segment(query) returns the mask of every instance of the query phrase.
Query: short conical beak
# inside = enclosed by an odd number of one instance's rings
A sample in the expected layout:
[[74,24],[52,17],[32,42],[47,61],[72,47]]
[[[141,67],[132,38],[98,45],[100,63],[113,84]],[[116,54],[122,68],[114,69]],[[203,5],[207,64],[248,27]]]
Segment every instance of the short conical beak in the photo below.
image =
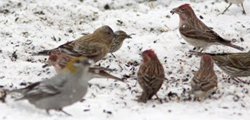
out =
[[127,38],[133,38],[130,36],[135,35],[135,33],[131,33],[133,34],[127,35]]
[[178,12],[178,8],[175,8],[170,11],[170,12],[173,16],[173,14]]
[[133,38],[129,35],[127,35],[126,38]]

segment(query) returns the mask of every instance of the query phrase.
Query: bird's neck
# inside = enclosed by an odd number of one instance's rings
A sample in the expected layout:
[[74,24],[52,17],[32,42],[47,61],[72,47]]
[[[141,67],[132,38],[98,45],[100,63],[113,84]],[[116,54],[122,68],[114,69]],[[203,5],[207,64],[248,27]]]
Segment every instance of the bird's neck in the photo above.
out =
[[187,21],[195,19],[198,19],[193,11],[189,11],[191,12],[179,14],[180,19],[180,23],[179,24],[181,25]]

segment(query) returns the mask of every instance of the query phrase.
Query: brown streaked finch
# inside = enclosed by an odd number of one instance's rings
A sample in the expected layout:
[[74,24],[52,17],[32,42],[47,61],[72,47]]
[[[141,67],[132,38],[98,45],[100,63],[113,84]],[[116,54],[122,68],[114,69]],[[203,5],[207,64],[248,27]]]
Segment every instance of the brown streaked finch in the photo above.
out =
[[81,56],[86,57],[93,60],[96,62],[103,58],[109,52],[112,41],[115,37],[115,35],[113,31],[109,26],[105,25],[97,29],[91,34],[86,35],[79,38],[75,40],[71,41],[59,46],[59,47],[49,50],[40,51],[34,55],[50,55],[52,51],[60,51],[60,52],[68,54],[72,56],[77,57]]
[[[69,61],[76,58],[76,57],[63,53],[62,53],[58,51],[54,51],[52,52],[51,53],[47,62],[48,63],[43,66],[43,67],[52,66],[54,67],[56,72],[59,73],[60,73],[61,70],[63,70]],[[107,71],[112,72],[113,70],[108,68],[104,68],[99,66],[92,66],[89,68],[89,72],[92,73],[96,74],[95,75],[95,78],[107,78],[114,79],[119,81],[124,82],[124,79],[119,78],[112,75],[108,73],[107,72]]]
[[246,82],[239,79],[238,77],[246,77],[250,76],[250,50],[249,52],[239,53],[214,53],[216,54],[210,53],[204,53],[193,51],[190,52],[195,52],[198,56],[202,55],[207,54],[211,56],[212,56],[213,60],[214,60],[216,65],[223,71],[227,74],[234,80],[238,82],[240,81],[241,82],[246,84],[250,84]]
[[212,57],[209,55],[202,55],[200,63],[200,69],[194,73],[194,77],[192,78],[191,85],[192,90],[191,90],[194,95],[196,100],[202,100],[206,98],[210,95],[217,90],[217,77],[214,71],[213,66],[214,68],[214,63]]
[[157,56],[153,50],[147,50],[142,53],[142,63],[137,74],[137,78],[138,82],[141,87],[143,91],[141,96],[140,96],[138,100],[139,102],[143,102],[145,103],[153,97],[158,92],[162,85],[165,78],[164,71],[164,69]]
[[173,14],[175,13],[179,14],[180,21],[179,24],[179,31],[184,40],[188,43],[194,46],[199,49],[203,48],[202,49],[202,50],[212,45],[223,45],[231,47],[242,51],[245,49],[241,47],[233,44],[231,44],[231,42],[221,37],[215,32],[207,26],[200,20],[198,19],[193,10],[190,6],[189,4],[185,4],[173,9],[171,12]]
[[229,2],[229,6],[221,13],[223,14],[230,8],[232,4],[240,5],[238,4],[240,4],[242,8],[243,12],[242,10],[243,14],[246,14],[243,4],[244,0],[227,0],[225,1]]
[[115,32],[116,38],[114,39],[113,40],[111,44],[111,46],[109,52],[110,53],[112,54],[113,53],[117,51],[122,47],[123,41],[127,38],[133,38],[125,32],[121,30],[119,30]]

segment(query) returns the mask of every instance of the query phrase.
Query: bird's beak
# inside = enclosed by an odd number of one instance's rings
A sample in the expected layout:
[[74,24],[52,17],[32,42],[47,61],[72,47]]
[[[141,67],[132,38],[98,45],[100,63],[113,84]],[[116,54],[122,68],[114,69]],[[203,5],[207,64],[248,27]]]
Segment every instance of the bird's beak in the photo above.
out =
[[170,11],[170,12],[173,16],[174,13],[178,13],[179,12],[179,8],[175,8]]
[[131,35],[127,35],[126,38],[130,38],[129,39],[133,37],[129,36]]
[[127,38],[132,38],[131,35],[135,35],[135,33],[131,33],[133,34],[127,35]]

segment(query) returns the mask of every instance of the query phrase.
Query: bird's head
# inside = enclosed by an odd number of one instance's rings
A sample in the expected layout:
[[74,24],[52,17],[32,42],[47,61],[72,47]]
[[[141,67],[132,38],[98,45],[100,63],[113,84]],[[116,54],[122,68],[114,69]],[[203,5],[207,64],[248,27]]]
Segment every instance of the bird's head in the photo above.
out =
[[141,55],[143,59],[143,61],[142,59],[143,63],[151,61],[158,60],[158,58],[154,51],[151,49],[149,50],[145,50]]
[[115,32],[115,39],[113,40],[116,40],[121,41],[121,42],[127,38],[133,38],[130,36],[134,34],[128,35],[125,31],[119,30]]
[[71,60],[67,64],[63,71],[70,71],[71,73],[75,73],[83,71],[88,71],[89,67],[94,65],[94,62],[93,61],[88,59],[85,57],[79,57],[75,58]]
[[111,44],[112,41],[115,36],[114,32],[113,31],[108,25],[103,25],[105,26],[100,27],[93,32],[94,35],[99,37],[103,39],[103,42],[110,44]]
[[214,64],[213,59],[210,55],[206,54],[201,56],[200,66],[200,70],[203,71],[209,71],[207,72],[212,71],[213,71]]
[[190,4],[184,4],[180,6],[171,10],[170,12],[173,14],[175,13],[180,15],[179,16],[181,20],[185,20],[193,17],[194,15],[196,18],[195,14],[193,10],[190,6]]

